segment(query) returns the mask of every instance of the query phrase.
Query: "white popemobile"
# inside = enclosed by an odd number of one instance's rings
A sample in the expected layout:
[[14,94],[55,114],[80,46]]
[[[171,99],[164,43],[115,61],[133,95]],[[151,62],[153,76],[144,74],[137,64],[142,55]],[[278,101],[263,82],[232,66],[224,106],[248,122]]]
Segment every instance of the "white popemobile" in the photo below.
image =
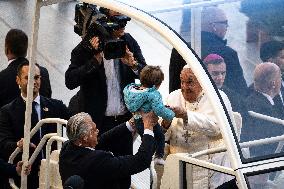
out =
[[[232,111],[223,105],[227,103],[221,99],[223,92],[218,92],[217,88],[212,84],[211,79],[197,57],[200,53],[201,46],[200,21],[200,12],[201,8],[210,6],[219,5],[230,2],[239,2],[242,0],[209,0],[205,1],[199,0],[193,0],[181,8],[191,8],[191,45],[194,51],[176,34],[176,32],[150,14],[120,1],[112,0],[81,0],[83,2],[114,10],[130,17],[141,24],[146,26],[161,36],[162,40],[167,41],[172,47],[176,49],[193,71],[201,85],[213,109],[218,122],[225,146],[221,146],[217,148],[211,148],[191,154],[183,153],[171,154],[167,156],[163,174],[158,180],[154,167],[155,166],[151,166],[151,188],[158,188],[157,184],[159,181],[161,189],[193,188],[188,186],[194,166],[209,170],[208,174],[216,173],[232,179],[236,178],[237,187],[243,189],[262,187],[264,188],[279,189],[284,187],[284,160],[282,146],[283,148],[284,133],[279,133],[279,136],[273,136],[252,141],[240,142],[240,138],[242,125],[242,117],[237,113],[230,120]],[[36,0],[34,6],[34,16],[32,34],[32,38],[30,46],[29,57],[31,63],[31,67],[29,75],[28,94],[28,101],[26,110],[25,133],[25,139],[23,151],[23,161],[26,163],[32,163],[45,142],[47,141],[47,153],[46,160],[42,160],[40,175],[40,188],[62,188],[58,167],[58,160],[59,150],[54,152],[50,155],[51,142],[58,141],[58,149],[61,149],[61,142],[68,140],[61,136],[61,125],[66,124],[66,120],[56,119],[51,119],[41,120],[35,128],[30,132],[30,122],[32,95],[32,80],[34,73],[35,58],[37,45],[38,33],[40,23],[39,19],[41,7],[67,1],[68,0]],[[29,149],[28,145],[31,137],[35,132],[45,122],[56,122],[58,125],[58,133],[46,135],[38,146],[33,156],[29,159],[28,155]],[[277,148],[275,153],[264,156],[252,157],[249,150],[255,146],[261,146],[270,143],[277,143]],[[279,119],[263,115],[256,112],[249,111],[249,115],[256,118],[269,121],[279,125],[279,127],[284,126],[284,121]],[[216,153],[223,153],[222,160],[210,161],[202,160],[202,156],[210,156]],[[26,176],[22,175],[21,188],[27,189],[27,181]],[[10,163],[19,151],[18,149],[10,156]],[[13,188],[18,188],[11,179],[10,183]],[[182,7],[177,6],[170,9],[174,10],[178,10]],[[225,161],[230,163],[220,163],[220,161]],[[140,188],[133,184],[133,188]],[[256,132],[261,132],[261,130],[256,130]]]

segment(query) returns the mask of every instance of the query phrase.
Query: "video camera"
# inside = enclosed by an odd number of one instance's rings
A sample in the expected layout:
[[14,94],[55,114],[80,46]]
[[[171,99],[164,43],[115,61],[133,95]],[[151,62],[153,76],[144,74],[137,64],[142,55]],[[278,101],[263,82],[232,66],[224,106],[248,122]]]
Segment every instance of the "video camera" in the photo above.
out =
[[99,37],[100,42],[99,47],[97,51],[99,52],[103,51],[105,59],[111,59],[120,58],[125,55],[126,47],[126,41],[122,39],[113,39],[112,32],[126,26],[127,22],[132,19],[124,15],[114,16],[108,17],[107,14],[106,9],[102,8],[101,11],[98,10],[96,5],[92,5],[85,3],[80,3],[75,6],[75,19],[76,24],[74,27],[74,32],[83,38],[82,45],[86,48],[93,50],[93,48],[90,43],[90,39],[95,36]]

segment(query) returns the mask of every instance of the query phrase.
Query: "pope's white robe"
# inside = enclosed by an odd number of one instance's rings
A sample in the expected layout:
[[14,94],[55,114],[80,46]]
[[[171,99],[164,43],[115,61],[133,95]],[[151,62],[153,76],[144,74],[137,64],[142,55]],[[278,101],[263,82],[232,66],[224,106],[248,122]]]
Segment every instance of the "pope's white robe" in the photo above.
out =
[[[174,118],[171,125],[166,134],[166,141],[170,141],[169,153],[189,153],[191,154],[205,149],[218,147],[224,145],[221,133],[217,121],[210,103],[206,94],[199,96],[199,101],[195,103],[190,103],[185,100],[180,90],[181,89],[171,92],[167,99],[167,105],[174,107],[178,107],[182,108],[187,112],[188,116],[188,120],[184,120],[181,118]],[[193,175],[191,176],[187,171],[187,176],[188,188],[192,188],[192,184],[194,189],[199,189],[214,188],[219,185],[233,178],[229,177],[223,177],[218,179],[218,174],[212,173],[205,169],[194,166]],[[212,157],[213,158],[214,163],[225,165],[223,164],[225,163],[219,162],[219,159],[223,161],[224,157],[224,154],[217,154],[219,155],[214,157],[214,155],[211,157],[205,156],[198,158],[207,161],[212,161]],[[221,90],[220,92],[222,97],[231,118],[233,118],[231,105],[229,101],[227,96]],[[226,159],[225,164],[229,167],[227,158]]]

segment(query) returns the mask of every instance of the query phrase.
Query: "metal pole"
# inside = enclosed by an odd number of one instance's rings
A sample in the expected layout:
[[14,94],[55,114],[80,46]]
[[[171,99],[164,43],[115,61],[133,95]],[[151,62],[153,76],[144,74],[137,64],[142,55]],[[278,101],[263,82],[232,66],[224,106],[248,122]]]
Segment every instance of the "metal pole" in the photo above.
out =
[[[191,46],[195,51],[200,58],[201,56],[201,9],[202,11],[201,7],[193,7],[191,10],[191,29],[190,27],[191,32],[190,37],[191,35]],[[191,3],[196,3],[200,2],[200,0],[191,0]]]
[[[32,26],[32,34],[31,41],[29,45],[28,59],[30,64],[29,69],[28,79],[27,94],[27,98],[25,115],[24,136],[23,152],[22,159],[24,163],[23,167],[24,166],[28,164],[29,154],[30,135],[31,123],[32,104],[33,98],[33,94],[34,76],[35,64],[35,60],[37,45],[38,33],[39,25],[40,9],[39,2],[36,0],[34,2],[34,13]],[[27,177],[24,173],[24,169],[23,168],[21,175],[21,188],[23,189],[27,189]]]

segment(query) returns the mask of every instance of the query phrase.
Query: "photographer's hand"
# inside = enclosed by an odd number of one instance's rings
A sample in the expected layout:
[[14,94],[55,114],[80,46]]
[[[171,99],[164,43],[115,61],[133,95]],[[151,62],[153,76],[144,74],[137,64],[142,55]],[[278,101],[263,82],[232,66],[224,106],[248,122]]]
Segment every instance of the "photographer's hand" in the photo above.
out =
[[[99,42],[99,38],[95,36],[96,37],[94,37],[89,41],[92,46],[95,50],[98,50],[100,41]],[[101,64],[103,59],[103,57],[102,52],[98,52],[100,53],[95,54],[95,56],[94,56],[97,60],[99,64]]]
[[127,46],[126,47],[126,53],[124,57],[120,59],[122,60],[121,61],[125,64],[129,66],[134,70],[137,70],[137,62],[134,57],[133,53],[129,50]]
[[99,45],[99,41],[100,42],[98,37],[94,36],[94,37],[89,40],[91,41],[89,41],[92,46],[95,50],[98,50]]

